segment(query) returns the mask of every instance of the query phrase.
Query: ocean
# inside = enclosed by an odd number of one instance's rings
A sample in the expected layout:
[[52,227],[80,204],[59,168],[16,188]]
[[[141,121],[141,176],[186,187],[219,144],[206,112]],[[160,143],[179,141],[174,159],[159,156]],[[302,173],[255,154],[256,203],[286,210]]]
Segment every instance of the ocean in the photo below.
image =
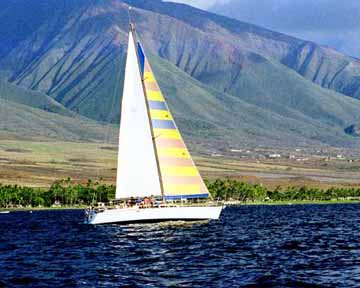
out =
[[360,287],[360,204],[336,204],[330,205],[235,206],[225,208],[220,221],[185,223],[174,223],[89,226],[83,223],[83,210],[58,210],[26,212],[13,212],[9,214],[0,214],[0,287],[348,287]]

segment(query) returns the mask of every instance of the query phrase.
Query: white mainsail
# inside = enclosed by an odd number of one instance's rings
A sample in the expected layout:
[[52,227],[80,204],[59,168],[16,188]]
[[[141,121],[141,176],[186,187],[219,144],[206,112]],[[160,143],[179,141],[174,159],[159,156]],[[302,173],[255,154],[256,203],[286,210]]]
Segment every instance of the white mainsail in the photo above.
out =
[[146,100],[142,83],[135,43],[132,33],[129,33],[128,53],[127,56],[121,114],[121,121],[119,139],[119,147],[117,177],[116,199],[134,197],[157,196],[161,196],[161,187],[151,130]]

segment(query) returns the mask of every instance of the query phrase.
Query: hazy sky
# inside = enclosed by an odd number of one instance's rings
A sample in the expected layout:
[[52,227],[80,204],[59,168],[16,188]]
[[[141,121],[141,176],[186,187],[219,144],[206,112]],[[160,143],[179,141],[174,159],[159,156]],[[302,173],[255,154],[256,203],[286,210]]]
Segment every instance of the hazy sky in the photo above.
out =
[[181,2],[201,8],[206,9],[247,22],[255,24],[277,31],[292,35],[297,37],[333,47],[347,54],[360,58],[360,0],[171,0],[174,2]]
[[217,3],[225,3],[230,1],[228,0],[167,0],[170,2],[176,2],[188,4],[202,9],[206,9]]

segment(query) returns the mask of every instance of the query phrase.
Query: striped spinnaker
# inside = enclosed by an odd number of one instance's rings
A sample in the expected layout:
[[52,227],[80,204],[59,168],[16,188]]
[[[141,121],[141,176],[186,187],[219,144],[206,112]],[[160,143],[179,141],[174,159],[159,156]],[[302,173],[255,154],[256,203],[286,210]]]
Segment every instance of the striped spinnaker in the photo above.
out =
[[193,198],[209,197],[209,193],[197,168],[194,163],[178,129],[153,73],[150,65],[142,49],[140,44],[138,45],[139,53],[140,67],[143,78],[145,92],[148,103],[154,138],[157,154],[164,194],[166,199]]

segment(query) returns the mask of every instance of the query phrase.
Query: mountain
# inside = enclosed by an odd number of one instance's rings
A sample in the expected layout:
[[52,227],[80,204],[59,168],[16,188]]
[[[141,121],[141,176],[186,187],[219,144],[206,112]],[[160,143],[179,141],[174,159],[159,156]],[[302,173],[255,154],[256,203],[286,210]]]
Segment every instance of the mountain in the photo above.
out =
[[16,0],[5,0],[0,2],[0,42],[0,78],[7,92],[2,98],[38,109],[47,110],[71,118],[81,114],[84,121],[118,122],[128,31],[128,6],[133,6],[130,13],[161,86],[180,127],[189,141],[216,147],[249,143],[255,145],[333,145],[358,147],[360,139],[346,133],[345,128],[360,122],[359,61],[328,48],[249,24],[210,13],[181,4],[151,0],[40,0],[36,1]]
[[[322,88],[304,79],[289,68],[286,75],[282,70],[280,64],[272,63],[261,64],[254,68],[253,74],[246,75],[238,89],[248,91],[249,94],[241,93],[241,98],[214,89],[189,76],[176,66],[162,59],[152,55],[150,60],[160,80],[160,85],[168,99],[169,105],[175,111],[175,115],[183,131],[193,140],[205,139],[222,140],[227,143],[246,143],[254,145],[261,143],[266,143],[272,146],[280,145],[291,146],[297,145],[301,146],[318,145],[330,142],[341,146],[358,145],[358,139],[351,137],[343,131],[347,123],[353,123],[360,115],[359,101]],[[259,75],[260,79],[253,79],[254,74]],[[261,79],[267,79],[261,81],[261,88],[257,87]],[[263,77],[269,74],[273,77]]]
[[360,34],[360,27],[359,23],[360,15],[360,2],[357,0],[347,0],[343,1],[333,0],[293,0],[289,1],[269,0],[230,0],[222,1],[220,0],[211,2],[207,1],[203,3],[208,3],[207,10],[215,13],[250,23],[276,31],[280,32],[335,48],[345,54],[360,58],[360,39],[356,36]]
[[109,125],[101,124],[95,121],[80,117],[71,117],[45,111],[41,109],[33,108],[27,105],[16,103],[0,98],[0,139],[27,139],[36,140],[69,141],[79,141],[107,143],[116,143],[116,127]]
[[[318,45],[312,42],[302,40],[253,25],[196,9],[186,5],[157,1],[135,0],[127,0],[129,4],[161,14],[165,14],[179,21],[174,23],[170,27],[180,24],[190,25],[197,29],[193,33],[201,34],[209,42],[207,46],[199,46],[200,53],[206,51],[205,47],[210,48],[212,53],[221,58],[231,55],[233,59],[227,59],[234,63],[223,63],[241,65],[241,58],[247,58],[247,54],[255,53],[264,57],[276,60],[294,70],[307,79],[325,87],[355,98],[360,98],[360,60],[342,54],[331,48]],[[183,50],[180,46],[177,53],[172,52],[171,57],[162,38],[160,47],[156,47],[161,56],[169,58],[175,63],[180,60]],[[181,28],[179,33],[172,31],[172,40],[186,36],[186,43],[197,43],[187,39],[193,34],[180,34],[187,28]],[[158,40],[166,31],[161,32],[151,36]],[[224,53],[227,49],[229,53]],[[165,29],[168,27],[160,27]]]
[[0,98],[21,104],[27,105],[32,107],[41,109],[50,112],[56,113],[67,116],[71,116],[75,115],[75,114],[56,101],[45,94],[35,91],[26,89],[0,79]]
[[[2,43],[2,58],[0,62],[0,77],[19,86],[44,93],[63,105],[77,113],[102,121],[107,121],[111,118],[108,114],[112,107],[119,107],[119,94],[115,91],[121,86],[122,68],[123,64],[122,60],[118,61],[124,53],[114,37],[116,37],[116,31],[106,31],[108,26],[106,18],[101,19],[92,14],[98,8],[95,4],[87,1],[65,1],[43,0],[32,2],[22,0],[2,1],[8,4],[1,10],[5,12],[0,15],[3,30]],[[103,101],[103,95],[115,96]],[[26,33],[18,33],[14,31],[25,29]],[[24,22],[29,24],[22,27]],[[122,38],[126,38],[125,33]]]

